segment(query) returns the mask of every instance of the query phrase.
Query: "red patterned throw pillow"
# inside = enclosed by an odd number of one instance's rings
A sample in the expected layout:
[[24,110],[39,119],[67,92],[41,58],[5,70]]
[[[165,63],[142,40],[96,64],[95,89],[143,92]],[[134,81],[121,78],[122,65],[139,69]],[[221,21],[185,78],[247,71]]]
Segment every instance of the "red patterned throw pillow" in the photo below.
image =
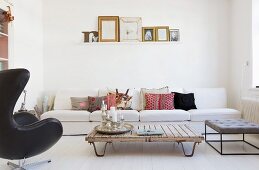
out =
[[146,93],[145,95],[146,103],[145,110],[159,110],[159,103],[160,95],[158,94],[152,94]]
[[145,96],[146,101],[146,105],[145,110],[174,110],[174,94],[150,94],[146,93]]
[[176,95],[171,93],[169,94],[160,94],[160,110],[172,110],[176,109],[174,107],[174,95]]

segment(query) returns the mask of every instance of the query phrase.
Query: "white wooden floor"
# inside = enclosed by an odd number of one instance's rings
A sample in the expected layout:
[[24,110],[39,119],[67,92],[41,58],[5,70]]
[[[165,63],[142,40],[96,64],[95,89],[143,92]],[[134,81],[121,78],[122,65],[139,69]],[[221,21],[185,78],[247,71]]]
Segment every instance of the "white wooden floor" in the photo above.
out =
[[[112,145],[108,145],[108,148],[106,156],[101,158],[95,156],[92,146],[85,142],[83,136],[75,137],[68,136],[62,138],[54,147],[39,156],[34,157],[28,160],[30,162],[50,158],[52,159],[52,163],[33,168],[35,170],[111,170],[259,170],[259,156],[221,156],[205,143],[198,145],[194,156],[189,158],[183,156],[183,155],[180,145],[169,143],[139,143],[135,144],[123,143],[116,143],[113,149]],[[239,148],[249,149],[241,144],[232,145],[224,146],[237,152]],[[10,170],[6,165],[7,160],[0,159],[0,170]],[[248,138],[259,145],[259,138],[253,136]],[[98,145],[99,148],[102,148],[102,145]],[[188,151],[190,151],[190,147],[188,147]]]

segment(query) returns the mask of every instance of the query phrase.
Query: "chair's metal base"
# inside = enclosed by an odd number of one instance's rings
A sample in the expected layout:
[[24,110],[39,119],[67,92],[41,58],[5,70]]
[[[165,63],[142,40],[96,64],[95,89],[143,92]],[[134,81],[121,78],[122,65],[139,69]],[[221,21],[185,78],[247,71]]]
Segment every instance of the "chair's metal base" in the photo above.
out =
[[47,163],[50,163],[51,161],[52,160],[48,160],[37,162],[32,163],[28,164],[25,164],[25,160],[19,160],[19,164],[15,164],[11,162],[8,162],[7,165],[9,166],[14,170],[25,170],[32,167]]
[[[244,136],[242,136],[242,140],[223,140],[223,135],[228,135],[230,134],[216,133],[207,133],[207,125],[205,125],[205,142],[221,155],[259,155],[259,152],[251,153],[247,152],[235,153],[227,153],[223,152],[223,143],[228,142],[242,142],[247,144],[258,150],[259,150],[259,147],[256,146],[250,143],[245,140],[245,134],[241,134]],[[207,136],[210,135],[220,135],[220,140],[207,140]],[[210,143],[220,143],[220,149],[218,149]]]

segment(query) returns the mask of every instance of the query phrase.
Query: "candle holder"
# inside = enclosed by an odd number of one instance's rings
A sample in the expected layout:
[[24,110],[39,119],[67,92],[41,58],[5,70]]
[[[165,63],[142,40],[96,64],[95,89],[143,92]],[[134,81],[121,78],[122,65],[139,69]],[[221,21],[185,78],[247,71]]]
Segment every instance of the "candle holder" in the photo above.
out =
[[95,129],[98,133],[105,134],[121,134],[126,133],[132,130],[133,130],[134,127],[130,124],[124,122],[124,118],[121,115],[119,121],[115,122],[112,121],[112,116],[109,115],[107,110],[105,111],[106,115],[107,116],[102,115],[103,120],[102,121],[101,125],[96,126]]

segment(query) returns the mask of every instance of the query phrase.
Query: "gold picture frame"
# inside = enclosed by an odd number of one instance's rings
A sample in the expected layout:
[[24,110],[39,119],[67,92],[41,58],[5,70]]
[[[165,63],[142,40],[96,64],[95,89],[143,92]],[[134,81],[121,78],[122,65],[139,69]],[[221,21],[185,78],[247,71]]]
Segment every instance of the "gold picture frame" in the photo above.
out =
[[98,32],[99,42],[119,42],[119,16],[98,16]]
[[169,26],[157,26],[156,29],[156,41],[169,41],[170,39],[170,35]]
[[142,27],[142,41],[145,42],[152,42],[156,40],[156,27]]

